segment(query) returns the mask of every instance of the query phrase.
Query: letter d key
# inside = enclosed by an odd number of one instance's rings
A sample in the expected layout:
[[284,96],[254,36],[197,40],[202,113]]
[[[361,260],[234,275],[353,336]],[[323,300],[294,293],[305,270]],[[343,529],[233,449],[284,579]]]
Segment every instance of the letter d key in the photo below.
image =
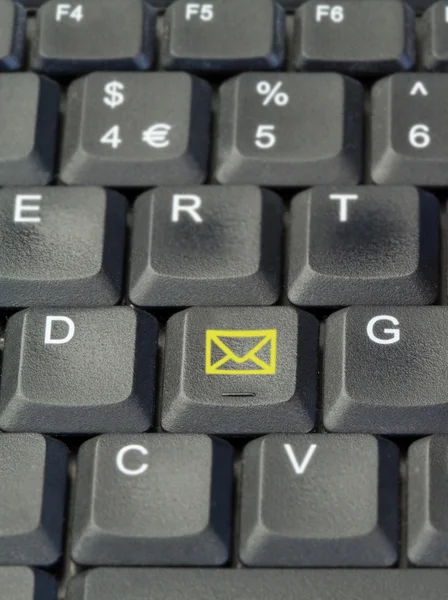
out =
[[[34,308],[16,313],[8,321],[6,329],[0,408],[0,429],[4,431],[71,434],[139,432],[148,430],[152,424],[155,365],[157,345],[157,324],[154,317],[127,307],[62,309],[50,316],[47,308]],[[119,461],[128,466],[129,454]]]

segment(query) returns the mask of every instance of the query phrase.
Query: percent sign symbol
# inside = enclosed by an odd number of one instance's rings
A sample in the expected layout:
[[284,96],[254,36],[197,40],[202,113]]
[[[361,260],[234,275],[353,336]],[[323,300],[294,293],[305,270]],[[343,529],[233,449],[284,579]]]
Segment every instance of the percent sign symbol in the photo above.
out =
[[282,82],[278,82],[274,85],[266,81],[259,81],[256,87],[256,91],[259,95],[264,97],[263,106],[267,106],[273,103],[277,106],[281,107],[286,106],[289,102],[289,96],[285,91],[281,91],[283,86]]

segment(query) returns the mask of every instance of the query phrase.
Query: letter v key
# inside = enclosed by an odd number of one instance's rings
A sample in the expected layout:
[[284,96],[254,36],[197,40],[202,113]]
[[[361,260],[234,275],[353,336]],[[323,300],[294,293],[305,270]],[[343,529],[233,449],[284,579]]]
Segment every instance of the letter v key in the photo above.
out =
[[291,445],[289,444],[284,444],[284,447],[290,461],[296,474],[300,475],[304,474],[312,458],[317,447],[317,444],[311,444],[308,449],[301,463],[298,462]]

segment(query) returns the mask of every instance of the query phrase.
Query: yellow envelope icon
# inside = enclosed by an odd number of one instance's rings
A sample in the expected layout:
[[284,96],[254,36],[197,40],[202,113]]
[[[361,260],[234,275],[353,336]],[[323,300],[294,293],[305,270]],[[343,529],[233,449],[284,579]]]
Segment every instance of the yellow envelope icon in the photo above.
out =
[[[211,375],[271,375],[276,374],[277,329],[267,330],[206,330],[205,365],[205,373]],[[238,343],[232,349],[232,340],[239,341],[244,337],[250,344],[250,349],[244,352],[238,351]],[[214,354],[220,354],[219,358],[213,359]]]

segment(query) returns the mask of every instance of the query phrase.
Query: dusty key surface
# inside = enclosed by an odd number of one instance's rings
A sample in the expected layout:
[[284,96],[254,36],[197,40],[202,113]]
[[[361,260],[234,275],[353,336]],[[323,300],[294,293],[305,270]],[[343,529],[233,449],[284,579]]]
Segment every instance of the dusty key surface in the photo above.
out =
[[277,435],[269,436],[250,442],[244,449],[242,462],[243,472],[239,555],[244,565],[254,567],[368,567],[392,566],[398,559],[399,525],[399,449],[389,441],[364,435]]
[[127,307],[88,309],[30,309],[17,313],[9,320],[6,334],[0,407],[0,428],[7,431],[76,434],[111,432],[146,431],[153,425],[157,339],[158,328],[156,320],[152,316]]
[[233,453],[231,446],[225,441],[202,435],[151,435],[101,436],[84,444],[79,455],[73,526],[72,555],[75,561],[83,565],[163,565],[218,566],[227,562],[230,552],[232,503]]
[[283,600],[300,597],[309,600],[345,600],[349,599],[376,600],[395,600],[403,595],[410,600],[439,600],[444,597],[448,583],[448,572],[441,570],[418,571],[414,570],[271,570],[267,569],[259,570],[249,569],[231,570],[141,569],[99,569],[79,576],[71,583],[67,600],[147,600],[149,591],[152,600],[176,600],[181,597],[190,597],[196,600],[226,600],[230,597],[245,600],[277,598]]

